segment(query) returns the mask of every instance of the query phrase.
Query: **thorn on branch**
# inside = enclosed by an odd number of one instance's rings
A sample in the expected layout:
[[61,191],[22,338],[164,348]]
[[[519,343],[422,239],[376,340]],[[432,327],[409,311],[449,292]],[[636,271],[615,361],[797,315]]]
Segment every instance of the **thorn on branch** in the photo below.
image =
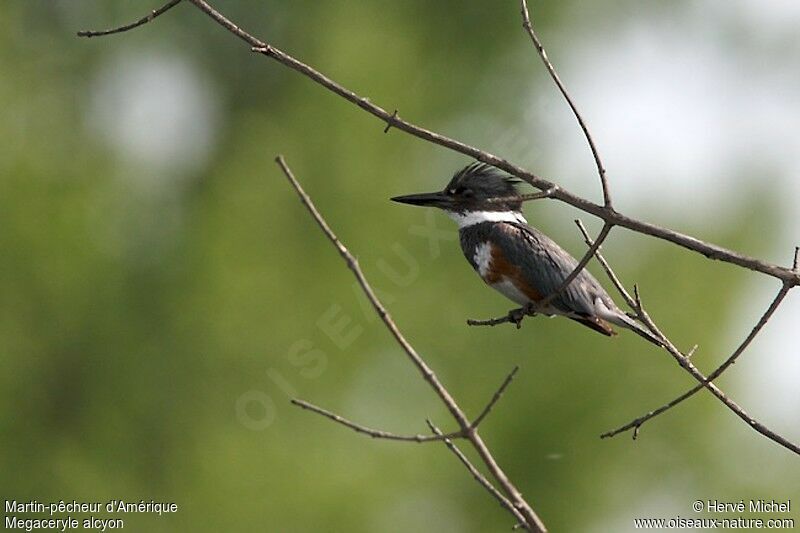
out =
[[386,126],[383,131],[383,134],[388,133],[389,129],[393,126],[398,116],[398,111],[399,110],[395,109],[392,114],[386,121]]

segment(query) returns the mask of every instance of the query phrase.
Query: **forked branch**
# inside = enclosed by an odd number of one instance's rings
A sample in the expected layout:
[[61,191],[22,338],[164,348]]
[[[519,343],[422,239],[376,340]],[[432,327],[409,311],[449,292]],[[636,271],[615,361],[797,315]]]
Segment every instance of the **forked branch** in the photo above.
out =
[[[745,340],[723,364],[706,378],[689,359],[696,348],[683,355],[656,325],[643,306],[638,289],[635,285],[633,298],[620,282],[618,277],[603,256],[600,250],[596,249],[595,256],[615,286],[634,312],[637,318],[643,322],[653,334],[664,341],[665,347],[670,354],[698,383],[695,387],[667,404],[647,414],[616,430],[605,433],[601,437],[610,437],[630,429],[634,429],[634,437],[638,436],[639,429],[643,423],[673,407],[694,394],[702,388],[706,388],[737,416],[759,433],[797,454],[800,454],[800,446],[771,430],[750,415],[712,382],[728,368],[744,351],[772,316],[789,290],[785,284],[772,303]],[[576,220],[587,245],[591,248],[594,244],[581,222]]]
[[410,435],[403,435],[372,428],[353,422],[339,415],[301,399],[292,399],[291,403],[297,406],[320,415],[332,421],[372,438],[422,443],[424,442],[441,441],[447,439],[466,439],[471,431],[476,430],[493,408],[513,379],[520,367],[515,366],[478,416],[465,428],[445,434],[424,435],[420,434]]
[[[426,381],[445,405],[459,426],[461,431],[459,435],[471,444],[513,507],[523,519],[524,526],[530,531],[539,532],[547,531],[544,524],[498,464],[478,433],[477,424],[481,422],[489,412],[513,378],[516,368],[510,374],[478,417],[474,426],[467,417],[433,371],[405,338],[386,309],[377,297],[355,258],[341,242],[314,205],[297,180],[283,158],[279,156],[276,160],[285,176],[297,193],[301,201],[324,234],[336,249],[356,278],[359,285],[382,321],[405,353]],[[374,437],[389,438],[388,434],[360,426],[305,402],[297,404],[314,411],[354,430]],[[438,438],[423,439],[418,441],[433,440],[446,440],[445,436],[433,435]],[[418,440],[401,438],[396,440]]]
[[605,208],[612,208],[612,202],[610,188],[606,174],[606,170],[603,164],[598,150],[586,123],[573,100],[549,59],[541,42],[532,25],[527,0],[521,0],[521,9],[523,21],[523,27],[529,36],[546,69],[567,103],[576,119],[584,135],[592,153],[601,183]]
[[[618,428],[602,434],[600,438],[609,438],[630,430],[634,430],[634,439],[638,434],[639,430],[644,423],[677,405],[692,396],[705,387],[706,383],[715,380],[731,366],[732,366],[766,325],[781,304],[791,288],[785,282],[764,313],[743,341],[723,363],[707,376],[705,380],[669,402],[645,414]],[[602,257],[598,254],[598,260],[604,264],[604,268],[609,276],[613,276],[612,281],[617,278]],[[798,270],[798,255],[800,255],[800,248],[796,247],[794,252],[793,269]],[[588,235],[580,222],[576,221],[587,239]],[[617,280],[614,285],[620,288]],[[625,292],[623,287],[621,292]]]
[[432,421],[427,420],[428,425],[435,435],[441,437],[447,447],[459,460],[467,469],[476,481],[482,486],[507,510],[516,517],[518,521],[515,527],[525,524],[525,518],[511,501],[510,501],[491,484],[486,478],[470,461],[466,456],[447,435],[443,435],[439,428],[434,425]]

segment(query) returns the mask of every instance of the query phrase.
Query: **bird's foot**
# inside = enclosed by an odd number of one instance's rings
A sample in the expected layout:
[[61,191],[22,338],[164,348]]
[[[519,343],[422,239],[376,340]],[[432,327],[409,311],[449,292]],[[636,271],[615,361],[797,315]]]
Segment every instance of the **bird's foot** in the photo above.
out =
[[536,308],[535,304],[531,302],[527,304],[523,307],[515,309],[509,311],[508,317],[509,321],[515,324],[517,329],[521,329],[521,324],[525,316],[536,316]]
[[508,314],[508,318],[510,322],[515,324],[517,329],[520,329],[522,321],[525,315],[525,308],[517,308],[511,310]]

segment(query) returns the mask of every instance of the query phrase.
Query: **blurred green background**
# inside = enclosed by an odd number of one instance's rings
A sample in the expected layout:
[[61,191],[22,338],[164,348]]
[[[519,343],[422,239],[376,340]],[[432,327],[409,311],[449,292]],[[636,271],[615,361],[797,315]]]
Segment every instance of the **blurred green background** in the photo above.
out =
[[[609,340],[565,320],[530,319],[523,327],[467,328],[464,320],[503,314],[510,305],[478,280],[460,254],[454,225],[441,214],[390,204],[388,196],[438,188],[468,159],[395,131],[288,69],[255,54],[188,4],[131,33],[85,41],[75,31],[127,23],[157,6],[149,1],[5,2],[0,19],[0,390],[0,485],[4,500],[175,501],[180,509],[174,516],[128,515],[124,527],[134,531],[504,531],[513,523],[443,446],[373,441],[288,404],[295,395],[368,425],[402,433],[426,432],[426,416],[446,430],[454,428],[448,414],[364,303],[349,272],[300,205],[272,160],[282,152],[338,235],[354,253],[405,333],[468,413],[476,414],[514,364],[522,371],[481,431],[497,459],[553,531],[628,531],[635,517],[701,517],[689,508],[694,499],[794,499],[800,505],[800,459],[757,434],[705,393],[644,426],[636,443],[627,435],[601,441],[597,435],[667,401],[693,383],[672,360],[630,333]],[[787,2],[583,2],[532,2],[541,36],[597,136],[621,210],[784,265],[798,239],[795,123],[800,112],[798,8]],[[521,28],[517,2],[242,1],[218,3],[232,20],[404,118],[506,157],[574,191],[600,199],[590,153]],[[626,284],[639,283],[650,312],[680,346],[701,345],[693,361],[707,372],[728,355],[770,301],[777,282],[618,229],[604,249]],[[775,323],[719,384],[758,418],[797,442],[800,361],[794,331],[800,313],[793,293]],[[598,230],[596,222],[564,205],[540,202],[525,207],[529,219],[577,255],[584,251],[573,217]]]

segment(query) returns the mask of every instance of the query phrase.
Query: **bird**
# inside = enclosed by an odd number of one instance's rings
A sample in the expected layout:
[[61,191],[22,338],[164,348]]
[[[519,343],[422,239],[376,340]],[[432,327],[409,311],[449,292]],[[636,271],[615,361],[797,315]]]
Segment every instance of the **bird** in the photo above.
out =
[[[587,269],[582,269],[569,285],[554,297],[549,297],[557,291],[578,264],[575,258],[540,230],[529,225],[522,213],[522,198],[517,188],[520,181],[488,164],[476,161],[455,173],[445,188],[441,191],[392,197],[392,201],[415,206],[434,207],[442,210],[458,224],[462,253],[485,283],[522,307],[522,313],[508,316],[519,325],[523,315],[531,313],[566,317],[607,336],[617,335],[613,325],[630,330],[659,347],[664,347],[663,342],[620,309],[594,276]],[[536,305],[546,299],[542,306]]]

